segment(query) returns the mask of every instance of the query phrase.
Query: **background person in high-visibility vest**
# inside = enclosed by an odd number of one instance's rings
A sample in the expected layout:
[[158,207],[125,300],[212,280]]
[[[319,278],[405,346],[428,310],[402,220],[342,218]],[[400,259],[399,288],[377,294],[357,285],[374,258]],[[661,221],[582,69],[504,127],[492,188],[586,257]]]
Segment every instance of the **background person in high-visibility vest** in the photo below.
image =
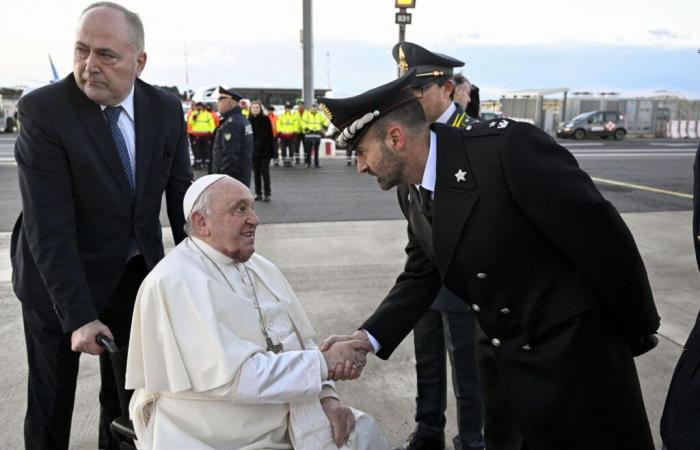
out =
[[291,104],[286,103],[284,107],[284,113],[278,117],[276,125],[277,125],[277,131],[280,143],[280,148],[282,156],[284,167],[291,167],[297,133],[297,123],[296,118],[291,111]]
[[325,115],[319,111],[317,102],[314,102],[310,110],[304,111],[301,117],[302,130],[304,134],[304,148],[306,167],[309,168],[311,164],[311,154],[313,151],[314,157],[314,164],[315,168],[320,168],[319,161],[319,152],[320,142],[324,132],[328,128],[329,122]]
[[193,136],[192,149],[195,158],[193,168],[199,169],[208,168],[211,160],[211,146],[212,136],[217,127],[212,113],[208,112],[204,107],[204,103],[198,102],[196,105],[196,110],[190,117],[188,121],[188,129],[191,129],[191,135]]
[[267,109],[267,115],[270,120],[272,126],[273,140],[273,154],[272,159],[275,166],[279,166],[279,140],[277,134],[277,125],[276,127],[277,120],[277,116],[275,113],[275,109],[273,105],[269,105]]
[[[297,108],[294,114],[295,123],[296,129],[296,140],[294,150],[294,157],[295,165],[300,164],[300,151],[301,143],[304,142],[304,132],[302,124],[302,117],[305,111],[305,103],[301,100],[297,102]],[[307,149],[305,147],[303,152],[307,153]]]

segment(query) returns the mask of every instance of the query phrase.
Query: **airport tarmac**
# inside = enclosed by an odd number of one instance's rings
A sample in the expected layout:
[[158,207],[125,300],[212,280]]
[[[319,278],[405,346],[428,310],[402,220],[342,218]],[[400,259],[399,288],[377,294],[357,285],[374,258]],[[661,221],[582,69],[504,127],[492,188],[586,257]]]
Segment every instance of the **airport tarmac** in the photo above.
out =
[[[260,225],[256,240],[257,251],[278,264],[301,299],[321,339],[331,334],[352,332],[374,308],[391,286],[404,261],[405,222],[401,220],[380,220]],[[697,314],[700,283],[691,244],[691,211],[632,213],[622,215],[635,236],[647,267],[662,321],[659,347],[636,360],[639,371],[648,413],[658,444],[658,425],[672,371]],[[360,380],[338,383],[342,399],[348,404],[373,414],[392,445],[399,445],[413,429],[415,382],[413,343],[409,336],[387,362],[372,356]],[[1,233],[0,241],[0,345],[3,349],[3,367],[0,388],[4,395],[0,408],[0,448],[15,449],[22,447],[22,426],[26,393],[26,365],[19,303],[11,292],[9,263],[9,233]],[[98,411],[96,402],[99,380],[97,357],[82,356],[70,449],[83,450],[95,449]],[[449,393],[447,440],[455,433],[454,398]],[[166,228],[167,246],[172,247],[170,232]]]

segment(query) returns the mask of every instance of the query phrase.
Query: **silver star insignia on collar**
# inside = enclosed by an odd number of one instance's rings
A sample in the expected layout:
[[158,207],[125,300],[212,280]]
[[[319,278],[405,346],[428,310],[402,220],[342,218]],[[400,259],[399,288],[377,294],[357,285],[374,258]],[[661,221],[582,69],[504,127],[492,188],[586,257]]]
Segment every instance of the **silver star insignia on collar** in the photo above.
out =
[[461,182],[466,181],[466,178],[467,172],[465,172],[460,169],[454,175],[456,178],[457,182]]
[[489,127],[493,127],[497,125],[497,123],[498,122],[494,121],[490,123]]
[[507,127],[509,123],[509,122],[505,120],[501,120],[498,124],[497,128],[501,129]]

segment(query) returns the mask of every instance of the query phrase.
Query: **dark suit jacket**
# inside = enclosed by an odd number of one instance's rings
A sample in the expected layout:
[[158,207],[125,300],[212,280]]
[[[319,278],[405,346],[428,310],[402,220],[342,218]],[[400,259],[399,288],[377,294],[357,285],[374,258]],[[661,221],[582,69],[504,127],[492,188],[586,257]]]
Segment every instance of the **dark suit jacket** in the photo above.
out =
[[175,97],[139,80],[135,82],[134,105],[136,145],[136,191],[132,194],[101,108],[80,92],[71,74],[59,82],[36,90],[21,99],[18,106],[22,125],[15,148],[23,210],[13,230],[11,246],[14,291],[25,306],[34,309],[49,322],[54,321],[65,332],[70,332],[97,318],[112,296],[126,262],[130,243],[135,238],[148,268],[152,268],[164,255],[159,214],[163,193],[166,193],[167,211],[176,242],[184,239],[182,199],[192,179],[185,126],[181,105]]
[[[673,375],[661,421],[661,437],[668,450],[696,450],[700,448],[700,313],[686,343]],[[700,269],[700,146],[696,155],[694,168],[693,229],[693,238],[697,262]]]
[[[659,322],[644,266],[630,232],[613,206],[605,200],[571,154],[541,131],[527,124],[499,120],[475,124],[468,131],[437,124],[431,126],[437,135],[437,172],[430,234],[415,220],[417,201],[403,202],[404,215],[409,219],[406,266],[392,290],[372,316],[362,326],[382,344],[377,356],[387,359],[427,309],[442,284],[459,297],[471,301],[481,327],[494,344],[493,349],[509,401],[528,446],[540,450],[589,449],[593,438],[598,449],[654,449],[630,348],[626,344],[657,330]],[[457,171],[466,172],[466,181],[457,181]],[[425,249],[433,246],[434,260]]]

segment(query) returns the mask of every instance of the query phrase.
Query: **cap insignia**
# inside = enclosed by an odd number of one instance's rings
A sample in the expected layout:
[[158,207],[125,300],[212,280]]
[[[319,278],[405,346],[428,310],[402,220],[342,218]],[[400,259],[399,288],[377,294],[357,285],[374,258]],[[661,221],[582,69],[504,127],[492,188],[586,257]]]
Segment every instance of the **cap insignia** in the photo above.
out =
[[409,68],[407,63],[406,60],[405,54],[401,46],[399,46],[399,65],[398,63],[399,71],[399,75],[401,76],[405,75],[408,71]]

